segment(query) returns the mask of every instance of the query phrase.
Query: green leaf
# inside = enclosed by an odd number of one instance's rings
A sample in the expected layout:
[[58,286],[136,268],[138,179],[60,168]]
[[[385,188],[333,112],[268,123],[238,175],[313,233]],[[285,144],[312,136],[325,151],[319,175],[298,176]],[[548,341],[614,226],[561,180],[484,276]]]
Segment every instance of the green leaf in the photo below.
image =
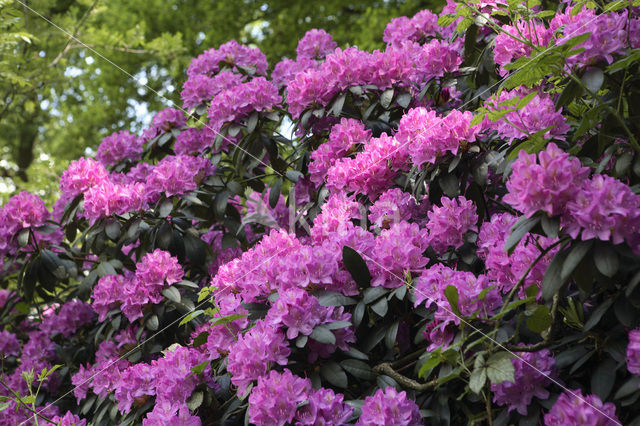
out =
[[313,339],[320,343],[332,345],[336,343],[336,339],[335,336],[331,330],[325,326],[321,325],[317,325],[314,329],[310,336]]
[[212,320],[212,326],[220,325],[229,323],[234,321],[238,319],[244,318],[248,316],[247,314],[231,314],[223,317],[217,318],[214,320]]
[[180,293],[178,289],[172,286],[169,287],[162,290],[163,297],[164,296],[169,300],[176,303],[180,303],[181,299],[181,297]]
[[341,329],[346,328],[352,326],[352,323],[348,321],[334,321],[329,323],[323,324],[327,329],[332,330]]
[[589,91],[595,94],[600,90],[604,81],[604,75],[603,71],[599,68],[591,67],[586,70],[582,78],[582,82]]
[[528,218],[522,216],[511,229],[511,233],[507,239],[505,243],[504,250],[510,255],[520,241],[531,229],[537,225],[540,220],[539,216],[535,216]]
[[539,305],[530,317],[526,320],[527,327],[532,331],[536,333],[541,333],[546,330],[551,326],[552,322],[550,311],[548,307],[544,305]]
[[567,279],[573,272],[578,265],[590,250],[593,244],[592,240],[579,242],[571,247],[565,260],[563,263],[560,275],[562,279]]
[[382,298],[370,307],[377,314],[381,317],[385,316],[388,310],[388,303],[386,298]]
[[441,356],[441,349],[437,349],[429,353],[429,358],[424,362],[419,371],[418,377],[422,378],[426,378],[426,373],[436,367],[445,360]]
[[158,315],[152,314],[147,320],[145,324],[146,327],[150,330],[154,331],[158,330],[159,326],[159,320],[157,316]]
[[600,241],[596,246],[594,254],[594,259],[597,269],[604,275],[608,277],[613,277],[619,269],[619,258],[614,248],[609,244]]
[[204,397],[203,392],[199,391],[195,391],[187,401],[187,405],[190,410],[193,411],[200,407],[204,399]]
[[406,109],[410,104],[412,100],[412,97],[410,93],[402,93],[397,96],[396,101],[401,108]]
[[591,392],[599,397],[602,401],[606,401],[613,388],[616,378],[616,363],[612,358],[607,358],[601,363],[600,363],[591,376]]
[[499,352],[490,357],[487,363],[487,376],[492,384],[498,384],[504,382],[504,381],[515,382],[514,376],[515,372],[515,369],[511,360],[511,355],[506,352]]
[[476,394],[480,394],[486,382],[487,376],[487,368],[475,368],[472,372],[470,376],[469,385],[470,390]]
[[334,306],[344,306],[353,305],[357,303],[355,299],[343,295],[343,294],[335,292],[325,292],[321,293],[317,293],[315,294],[318,299],[320,305],[327,307]]
[[555,107],[556,111],[565,106],[569,104],[577,97],[582,95],[583,90],[580,84],[572,79],[571,79],[565,87],[555,103]]
[[363,292],[363,296],[362,303],[368,304],[376,300],[389,292],[389,290],[383,287],[370,287]]
[[270,189],[269,194],[269,204],[271,208],[275,208],[279,200],[281,188],[283,183],[282,178],[278,178],[274,184]]
[[338,96],[331,107],[329,111],[329,115],[332,115],[336,117],[339,117],[342,111],[346,98],[346,93],[342,93],[342,94]]
[[456,316],[461,317],[461,314],[458,305],[459,295],[458,291],[456,287],[452,285],[447,285],[444,293],[450,305],[451,309]]
[[381,95],[380,98],[380,103],[383,108],[388,109],[391,104],[394,94],[394,90],[393,88],[385,90]]
[[547,301],[553,298],[554,295],[563,287],[567,280],[568,279],[562,277],[561,273],[566,257],[566,251],[559,251],[550,263],[544,276],[542,284],[542,297]]
[[347,359],[340,362],[340,366],[347,372],[353,375],[354,377],[365,380],[374,380],[376,377],[376,375],[368,364],[362,361],[355,359]]
[[385,346],[390,349],[392,349],[395,345],[397,335],[399,326],[399,322],[400,321],[396,320],[388,327],[386,332],[385,335]]
[[181,326],[185,324],[199,316],[204,313],[204,310],[196,310],[190,313],[181,320],[179,324]]
[[342,252],[342,259],[345,266],[356,283],[361,287],[368,287],[372,278],[368,268],[365,262],[357,251],[348,246],[344,246]]
[[615,299],[609,298],[602,303],[598,305],[598,307],[594,310],[589,318],[585,323],[583,331],[588,331],[598,324],[598,323],[602,317],[606,312],[612,305]]
[[348,384],[348,379],[346,374],[340,365],[335,362],[330,362],[323,365],[320,370],[321,376],[334,386],[341,388],[346,388]]

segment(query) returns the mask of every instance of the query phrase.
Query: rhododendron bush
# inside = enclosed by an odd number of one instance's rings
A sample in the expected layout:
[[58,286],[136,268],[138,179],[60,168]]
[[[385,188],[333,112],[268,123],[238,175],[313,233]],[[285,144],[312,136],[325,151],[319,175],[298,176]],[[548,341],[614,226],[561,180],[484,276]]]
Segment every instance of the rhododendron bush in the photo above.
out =
[[492,424],[607,425],[640,423],[640,73],[640,9],[632,2],[467,1],[447,4],[439,15],[426,10],[412,17],[393,18],[383,34],[386,50],[369,52],[353,47],[342,49],[322,30],[311,30],[300,41],[295,58],[269,65],[261,51],[232,41],[205,51],[190,63],[182,91],[183,105],[159,111],[140,136],[123,131],[103,139],[95,157],[74,160],[60,178],[60,198],[50,211],[37,196],[21,192],[0,209],[1,325],[0,424],[293,424]]

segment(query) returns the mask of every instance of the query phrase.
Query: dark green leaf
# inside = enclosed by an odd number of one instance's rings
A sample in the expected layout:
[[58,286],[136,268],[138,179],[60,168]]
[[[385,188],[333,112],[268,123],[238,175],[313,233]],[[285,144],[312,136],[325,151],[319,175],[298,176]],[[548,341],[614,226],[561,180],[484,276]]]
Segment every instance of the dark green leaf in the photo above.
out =
[[310,336],[313,339],[320,343],[327,344],[331,345],[336,343],[336,339],[335,336],[331,330],[325,326],[321,325],[317,325],[314,329]]
[[365,262],[357,251],[348,246],[343,246],[342,259],[345,266],[356,283],[361,287],[368,287],[371,281],[371,275]]
[[591,376],[591,393],[599,396],[602,401],[606,401],[613,388],[616,377],[616,363],[612,358],[608,358],[601,362]]
[[343,295],[343,294],[335,292],[325,292],[321,293],[317,293],[316,296],[318,298],[319,304],[326,307],[333,306],[342,306],[353,305],[357,303],[355,299]]
[[486,382],[487,376],[487,369],[483,367],[479,368],[475,368],[472,372],[470,376],[469,385],[470,390],[476,394],[480,394]]
[[613,277],[618,270],[619,266],[619,261],[618,256],[614,248],[609,244],[600,241],[596,246],[594,254],[594,259],[597,269],[604,275],[608,277]]
[[638,391],[640,387],[640,376],[633,376],[628,380],[618,389],[614,395],[613,399],[616,400],[621,399],[628,396],[633,393]]
[[388,327],[385,336],[385,344],[387,348],[392,349],[395,345],[397,335],[399,326],[399,322],[400,321],[396,320]]
[[555,109],[558,110],[563,107],[571,103],[576,97],[581,96],[583,90],[580,84],[572,79],[571,79],[567,85],[566,85],[561,94],[558,98],[555,105]]
[[342,388],[346,388],[348,384],[348,379],[346,374],[340,365],[335,362],[330,362],[321,366],[320,372],[322,377],[334,386]]
[[158,330],[159,324],[159,320],[157,316],[158,315],[152,314],[147,320],[145,324],[148,329],[154,331]]
[[410,93],[402,93],[397,96],[396,101],[401,108],[406,109],[410,104],[412,100],[412,97]]
[[386,298],[382,298],[370,307],[377,314],[381,317],[385,316],[388,310],[388,303]]
[[515,369],[511,360],[511,355],[506,352],[499,352],[490,357],[487,362],[487,376],[492,384],[498,384],[504,381],[514,382]]
[[162,294],[169,300],[176,303],[180,303],[181,299],[181,297],[180,293],[178,289],[172,286],[169,287],[162,290]]
[[560,250],[550,263],[544,276],[542,284],[542,295],[545,300],[550,300],[563,287],[567,280],[562,278],[561,272],[566,258],[566,252]]
[[539,305],[530,317],[526,320],[527,327],[532,331],[536,333],[541,333],[546,330],[551,326],[552,320],[549,308],[544,305]]
[[269,196],[269,204],[271,208],[275,208],[278,202],[283,181],[282,182],[282,178],[278,178],[274,184],[270,189]]
[[388,109],[391,104],[394,94],[394,89],[387,89],[381,94],[380,99],[380,103],[383,108]]
[[507,239],[505,243],[504,250],[510,254],[511,254],[517,245],[524,236],[538,223],[540,219],[537,215],[529,218],[522,216],[511,229],[511,233]]
[[585,322],[584,331],[587,331],[593,328],[599,322],[602,317],[606,312],[612,305],[614,300],[610,298],[599,305],[593,312],[587,321]]
[[592,246],[592,240],[579,242],[571,247],[565,260],[562,265],[561,274],[562,279],[565,279],[569,277],[591,248]]
[[341,367],[347,372],[353,375],[354,377],[365,380],[375,380],[376,375],[368,364],[362,361],[355,359],[347,359],[340,362]]
[[376,300],[389,292],[389,290],[383,287],[370,287],[363,292],[363,296],[362,303],[368,304]]

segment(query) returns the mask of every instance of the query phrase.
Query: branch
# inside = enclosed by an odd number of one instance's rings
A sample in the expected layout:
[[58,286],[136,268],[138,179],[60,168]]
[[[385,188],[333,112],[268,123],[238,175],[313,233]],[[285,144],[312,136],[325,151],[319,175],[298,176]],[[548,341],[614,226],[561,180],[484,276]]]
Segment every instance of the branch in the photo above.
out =
[[379,374],[384,374],[392,378],[401,385],[407,388],[419,391],[423,391],[433,389],[437,384],[437,378],[431,381],[426,383],[420,383],[401,374],[397,372],[392,368],[390,363],[386,362],[378,365],[373,368],[373,371]]
[[536,352],[549,346],[551,343],[556,333],[558,324],[558,318],[557,314],[559,303],[559,295],[555,294],[553,298],[552,307],[550,314],[552,319],[552,321],[549,332],[545,338],[541,342],[531,345],[526,346],[508,345],[503,346],[508,350],[514,352]]
[[51,68],[57,65],[57,64],[67,52],[71,48],[71,44],[72,40],[78,37],[80,28],[84,25],[90,14],[97,4],[99,0],[95,0],[93,3],[85,13],[81,19],[76,26],[72,33],[73,35],[69,37],[63,49],[52,62],[48,67]]

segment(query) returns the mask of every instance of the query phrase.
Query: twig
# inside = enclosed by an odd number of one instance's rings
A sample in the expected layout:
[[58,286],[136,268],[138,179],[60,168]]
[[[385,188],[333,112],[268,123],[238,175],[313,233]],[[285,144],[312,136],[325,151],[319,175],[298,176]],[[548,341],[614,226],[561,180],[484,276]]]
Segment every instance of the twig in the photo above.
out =
[[48,67],[51,68],[56,66],[57,64],[67,52],[71,48],[71,44],[74,38],[75,38],[79,35],[79,31],[86,21],[90,14],[97,4],[99,0],[95,0],[93,3],[85,13],[72,32],[73,36],[69,37],[63,49],[52,62]]
[[35,415],[41,418],[51,424],[55,425],[56,423],[52,420],[33,409],[23,402],[21,396],[7,385],[5,383],[1,378],[0,380],[0,384],[1,384],[15,396],[14,400],[31,412]]
[[384,374],[392,378],[401,385],[408,388],[419,391],[423,391],[427,390],[432,389],[437,385],[437,378],[431,381],[426,383],[420,383],[401,374],[395,371],[392,367],[390,363],[386,362],[378,365],[373,368],[373,371],[379,374]]

